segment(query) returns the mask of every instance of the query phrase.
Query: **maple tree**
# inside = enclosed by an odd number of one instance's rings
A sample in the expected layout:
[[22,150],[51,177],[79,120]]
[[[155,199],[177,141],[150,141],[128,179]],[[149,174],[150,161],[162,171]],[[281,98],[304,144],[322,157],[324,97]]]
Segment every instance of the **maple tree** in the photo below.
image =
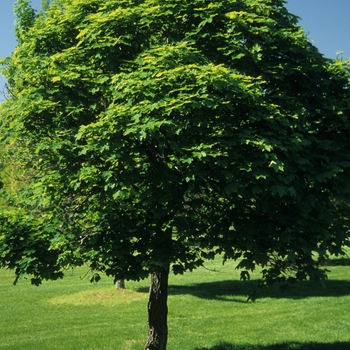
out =
[[32,274],[32,283],[40,284],[42,279],[63,278],[65,267],[89,263],[91,267],[119,279],[141,279],[151,275],[149,310],[149,331],[145,349],[165,349],[167,340],[167,287],[169,271],[181,273],[195,268],[218,255],[236,260],[244,280],[259,264],[265,283],[288,279],[325,278],[325,271],[317,265],[331,254],[341,254],[348,241],[349,229],[348,219],[350,154],[349,119],[349,70],[347,61],[327,59],[309,42],[295,16],[286,11],[283,0],[222,0],[214,2],[206,0],[58,0],[45,3],[45,10],[35,14],[28,0],[18,0],[16,4],[18,44],[12,56],[2,61],[9,86],[9,99],[1,105],[1,136],[10,157],[15,157],[33,176],[12,202],[13,208],[1,213],[0,265],[15,269],[17,278],[24,273]]

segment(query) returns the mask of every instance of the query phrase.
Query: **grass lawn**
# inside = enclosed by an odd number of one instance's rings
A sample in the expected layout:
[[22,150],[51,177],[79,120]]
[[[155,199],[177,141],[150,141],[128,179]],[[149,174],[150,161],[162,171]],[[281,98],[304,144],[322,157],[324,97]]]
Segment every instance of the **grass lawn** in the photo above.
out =
[[[350,266],[329,266],[331,271],[325,288],[316,283],[304,282],[283,291],[273,290],[255,302],[246,302],[248,293],[254,285],[254,281],[244,282],[239,280],[239,272],[234,269],[234,263],[229,263],[224,266],[218,260],[206,264],[207,269],[202,268],[182,276],[171,276],[169,292],[169,331],[168,350],[285,350],[290,349],[341,350],[350,349]],[[110,278],[105,277],[96,285],[89,283],[89,278],[80,279],[88,269],[81,268],[67,273],[63,280],[43,283],[40,287],[31,286],[29,281],[21,279],[16,287],[12,285],[14,278],[13,272],[6,270],[0,270],[0,349],[37,350],[43,349],[86,350],[93,349],[134,350],[143,349],[146,337],[147,317],[148,281],[134,282],[127,282],[127,291],[116,291]]]

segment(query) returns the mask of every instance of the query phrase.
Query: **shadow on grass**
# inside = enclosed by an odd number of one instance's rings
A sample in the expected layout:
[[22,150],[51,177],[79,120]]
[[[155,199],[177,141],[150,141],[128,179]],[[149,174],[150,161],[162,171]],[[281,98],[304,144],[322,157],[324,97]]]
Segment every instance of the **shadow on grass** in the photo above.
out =
[[[283,298],[300,299],[310,297],[337,297],[350,295],[350,281],[344,280],[328,280],[323,283],[315,281],[303,281],[292,284],[282,285],[263,289],[257,288],[258,284],[257,281],[247,281],[225,280],[223,281],[209,282],[187,285],[169,285],[169,295],[182,295],[186,294],[205,299],[219,300],[244,303],[247,299],[241,297],[248,297],[254,293],[259,298],[269,297],[272,298]],[[148,288],[139,288],[138,292],[148,292]]]
[[321,343],[299,343],[291,342],[293,343],[288,343],[269,345],[265,346],[253,345],[237,345],[226,343],[222,343],[209,348],[205,347],[206,348],[197,348],[194,350],[350,350],[350,342]]
[[332,259],[327,262],[327,266],[350,266],[350,258],[339,258],[335,259]]

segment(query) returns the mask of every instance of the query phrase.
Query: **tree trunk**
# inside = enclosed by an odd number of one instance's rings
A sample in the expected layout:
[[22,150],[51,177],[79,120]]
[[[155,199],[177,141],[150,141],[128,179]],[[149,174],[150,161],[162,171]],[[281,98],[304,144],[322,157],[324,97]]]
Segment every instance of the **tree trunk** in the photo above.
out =
[[125,289],[125,280],[123,279],[121,280],[117,280],[115,283],[116,290],[117,289]]
[[151,281],[148,308],[148,335],[146,344],[144,350],[165,350],[166,348],[168,331],[167,324],[167,315],[168,311],[167,306],[168,286],[169,268],[156,271],[151,274]]

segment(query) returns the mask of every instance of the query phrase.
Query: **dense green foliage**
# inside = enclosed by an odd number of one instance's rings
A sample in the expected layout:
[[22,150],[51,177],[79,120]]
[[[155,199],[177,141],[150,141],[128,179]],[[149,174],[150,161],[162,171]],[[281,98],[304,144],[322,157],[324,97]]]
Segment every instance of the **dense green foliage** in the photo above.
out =
[[31,274],[33,284],[40,284],[42,280],[62,278],[65,267],[89,263],[91,267],[117,279],[140,279],[152,274],[149,303],[148,334],[145,350],[165,350],[167,339],[167,283],[169,267],[176,273],[192,270],[221,253],[225,260],[235,259],[242,270],[241,278],[247,279],[257,265],[262,266],[262,276],[267,283],[288,279],[325,279],[325,271],[318,266],[331,254],[340,254],[349,237],[348,209],[350,197],[349,62],[325,59],[307,39],[294,16],[288,13],[282,0],[160,0],[61,0],[43,1],[43,11],[35,13],[28,0],[18,0],[15,6],[18,44],[13,55],[1,61],[9,84],[9,99],[1,105],[0,134],[8,158],[21,166],[20,173],[26,174],[26,185],[10,200],[11,208],[0,213],[0,266],[15,269],[16,281],[23,274]]
[[294,16],[288,13],[282,0],[163,1],[155,0],[59,0],[46,5],[46,11],[34,14],[27,0],[18,0],[17,5],[17,35],[19,44],[11,57],[3,61],[12,98],[1,105],[1,136],[17,160],[35,175],[16,200],[17,213],[1,216],[0,265],[16,268],[16,274],[31,273],[36,284],[43,278],[60,278],[64,267],[89,261],[93,267],[118,278],[137,279],[171,264],[175,274],[201,266],[203,259],[223,253],[225,259],[240,259],[239,267],[249,271],[262,264],[267,280],[283,277],[286,270],[292,270],[295,278],[324,277],[311,258],[316,251],[321,261],[329,253],[339,253],[347,240],[349,229],[346,211],[349,200],[350,139],[349,134],[349,72],[347,63],[325,59],[307,39]]

